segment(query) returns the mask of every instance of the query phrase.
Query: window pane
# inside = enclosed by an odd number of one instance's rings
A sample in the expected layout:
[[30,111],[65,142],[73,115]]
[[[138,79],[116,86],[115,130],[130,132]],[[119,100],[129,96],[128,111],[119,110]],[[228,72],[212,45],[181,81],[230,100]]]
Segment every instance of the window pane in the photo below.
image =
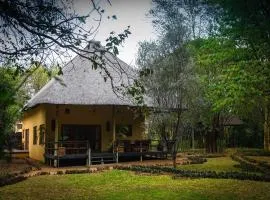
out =
[[39,144],[44,144],[45,142],[45,125],[43,124],[44,125],[40,125],[39,141]]
[[37,144],[37,127],[36,125],[33,129],[33,144]]

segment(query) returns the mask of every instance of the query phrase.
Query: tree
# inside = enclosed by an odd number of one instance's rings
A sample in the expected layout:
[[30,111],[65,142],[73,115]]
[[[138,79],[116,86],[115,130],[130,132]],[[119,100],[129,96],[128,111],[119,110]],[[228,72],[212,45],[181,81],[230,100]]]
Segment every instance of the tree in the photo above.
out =
[[270,45],[269,38],[270,26],[269,22],[270,10],[270,2],[265,0],[260,1],[250,0],[239,0],[235,1],[229,0],[226,1],[212,0],[208,2],[209,6],[215,7],[215,11],[213,14],[219,24],[219,35],[233,42],[230,49],[236,54],[232,55],[236,57],[240,56],[236,52],[242,51],[240,55],[241,59],[237,62],[231,63],[227,67],[227,77],[224,77],[223,82],[219,84],[219,87],[228,90],[232,96],[223,96],[223,101],[219,99],[216,104],[229,105],[230,108],[232,104],[236,105],[239,103],[250,105],[249,109],[260,102],[263,111],[264,119],[264,146],[265,150],[270,150],[270,118],[269,114],[270,104],[270,95],[269,86],[270,74],[269,67]]
[[[184,24],[189,23],[186,27],[189,33],[187,37],[194,45],[197,41],[196,52],[194,55],[198,71],[199,80],[203,88],[202,99],[206,108],[208,107],[208,116],[203,113],[208,128],[207,132],[212,134],[214,142],[218,131],[213,130],[222,130],[222,122],[227,114],[231,114],[235,113],[244,116],[250,116],[250,112],[260,105],[263,111],[264,117],[264,125],[265,149],[270,149],[270,143],[269,90],[269,61],[270,49],[269,37],[270,27],[269,23],[270,3],[265,0],[258,2],[254,0],[228,0],[224,1],[220,0],[186,1],[171,1],[155,0],[156,6],[153,10],[154,22],[161,31],[168,35],[166,31],[173,27],[179,26],[180,23]],[[202,24],[208,27],[200,34]],[[213,142],[211,149],[216,149]],[[205,19],[201,25],[200,18]],[[221,131],[218,135],[222,135]],[[199,40],[201,38],[206,40]]]
[[[171,47],[166,47],[170,52],[175,52],[182,47],[187,47],[192,40],[207,37],[215,32],[213,19],[208,10],[211,7],[204,5],[204,1],[196,1],[192,0],[186,1],[178,0],[180,1],[174,1],[154,0],[154,8],[149,12],[154,18],[153,22],[157,30],[161,32],[161,37],[167,38],[167,44]],[[186,77],[192,78],[192,82],[188,80],[188,84],[189,91],[184,95],[189,97],[188,105],[186,104],[188,110],[185,117],[189,119],[189,124],[192,124],[194,130],[198,125],[200,123],[204,125],[203,133],[205,131],[207,151],[213,153],[217,151],[217,139],[222,131],[221,122],[222,121],[220,113],[210,112],[212,104],[205,99],[203,90],[204,88],[199,80],[200,74],[195,75],[189,72],[191,74],[185,74]],[[181,57],[174,57],[181,62]],[[183,86],[179,85],[177,86],[180,88]]]
[[23,77],[27,77],[27,79],[23,85],[24,86],[22,86],[28,95],[30,97],[31,97],[39,91],[51,78],[57,76],[59,72],[59,68],[57,67],[53,67],[49,68],[49,69],[43,66],[39,65],[32,65],[23,76]]
[[[157,31],[162,35],[166,35],[169,37],[177,39],[192,40],[204,37],[214,33],[216,29],[211,12],[213,8],[205,4],[205,0],[177,0],[173,1],[161,0],[153,0],[153,7],[149,12],[153,19],[153,24]],[[185,28],[185,36],[178,36],[177,31]]]
[[[47,66],[62,64],[64,60],[69,59],[75,54],[92,61],[94,69],[100,68],[111,81],[113,87],[114,85],[113,79],[110,75],[110,68],[117,71],[121,74],[125,73],[124,69],[119,65],[119,61],[115,58],[115,62],[108,62],[107,56],[118,55],[118,46],[130,35],[129,27],[122,32],[124,33],[116,34],[113,30],[106,41],[106,46],[102,48],[99,43],[93,41],[105,12],[94,0],[89,1],[89,10],[87,14],[83,15],[76,12],[73,0],[56,1],[48,0],[41,1],[39,0],[30,1],[18,0],[4,0],[0,2],[0,63],[16,63],[18,71],[23,71],[35,63]],[[84,25],[90,20],[90,25],[88,28]],[[112,19],[116,19],[115,15],[106,17]]]
[[[176,160],[180,142],[180,138],[183,133],[184,122],[183,117],[183,113],[188,103],[188,96],[189,88],[188,90],[191,74],[191,70],[189,60],[189,56],[185,48],[180,44],[177,49],[175,44],[172,47],[166,37],[155,42],[146,42],[140,43],[137,62],[143,75],[141,80],[146,90],[146,94],[151,98],[154,110],[150,116],[150,132],[162,140],[167,148],[168,152],[170,152],[172,156],[174,166],[176,167]],[[144,72],[148,72],[146,77]]]
[[[19,111],[23,103],[22,99],[24,95],[23,91],[20,90],[15,96],[13,92],[16,87],[17,81],[19,80],[19,76],[15,75],[15,68],[7,67],[4,66],[0,67],[0,158],[2,155],[3,150],[5,143],[6,145],[6,140],[7,136],[11,133],[14,125],[14,123],[18,118],[20,114],[20,112]],[[17,97],[20,96],[20,98]]]

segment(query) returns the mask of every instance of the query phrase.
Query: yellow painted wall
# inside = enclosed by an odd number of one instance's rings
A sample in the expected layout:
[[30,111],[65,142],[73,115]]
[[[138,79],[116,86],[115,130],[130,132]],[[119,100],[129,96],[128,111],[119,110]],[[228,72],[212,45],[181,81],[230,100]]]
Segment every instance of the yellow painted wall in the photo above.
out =
[[[23,130],[29,129],[29,157],[36,160],[44,161],[44,157],[45,145],[39,145],[39,126],[43,124],[46,124],[46,111],[44,105],[40,105],[27,111],[25,111],[23,119]],[[37,135],[38,137],[37,144],[34,145],[33,142],[33,127],[36,126],[37,126]],[[25,142],[25,132],[24,134],[23,143]]]
[[[23,120],[23,129],[29,129],[29,156],[34,159],[44,161],[44,156],[43,156],[45,149],[45,145],[39,145],[39,138],[38,138],[37,145],[33,145],[33,127],[36,126],[38,127],[38,135],[39,137],[39,126],[42,124],[46,124],[45,142],[54,141],[55,139],[55,131],[53,132],[51,128],[51,121],[56,120],[57,124],[56,126],[60,137],[61,133],[61,128],[63,124],[86,125],[101,125],[101,138],[102,142],[101,147],[102,151],[106,151],[111,147],[113,139],[113,106],[95,106],[73,105],[58,105],[44,104],[36,107],[25,112]],[[145,132],[144,121],[144,117],[136,114],[126,106],[115,106],[115,124],[132,125],[132,136],[125,138],[120,138],[118,139],[133,140],[138,140],[146,138]],[[110,124],[110,129],[108,132],[106,129],[106,124],[108,121]],[[70,109],[70,114],[65,113],[65,109]]]
[[[87,125],[101,125],[101,134],[102,142],[101,147],[102,151],[106,151],[111,147],[113,139],[113,132],[112,128],[113,120],[113,106],[94,106],[72,105],[46,105],[47,121],[47,134],[49,135],[50,141],[54,141],[54,134],[51,130],[51,120],[56,119],[58,126],[58,131],[60,136],[62,124]],[[130,110],[125,106],[117,106],[115,109],[115,114],[116,124],[132,124],[132,136],[124,139],[137,140],[145,138],[144,123],[144,117],[136,117],[131,110]],[[110,124],[110,131],[106,131],[106,124],[109,120]],[[65,109],[70,109],[70,114],[65,113]]]
[[12,152],[11,154],[12,158],[22,159],[25,158],[29,157],[29,153],[27,152]]

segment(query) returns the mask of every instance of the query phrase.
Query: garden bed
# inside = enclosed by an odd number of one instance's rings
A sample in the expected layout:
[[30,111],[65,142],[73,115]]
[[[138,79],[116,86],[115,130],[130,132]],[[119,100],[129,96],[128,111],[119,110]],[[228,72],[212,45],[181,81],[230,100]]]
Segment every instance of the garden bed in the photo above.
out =
[[178,169],[170,167],[162,167],[154,166],[150,167],[142,166],[119,166],[116,168],[123,170],[128,170],[138,172],[147,173],[160,174],[169,173],[173,175],[175,176],[173,177],[178,177],[199,178],[204,178],[225,179],[231,179],[246,180],[261,181],[270,182],[270,176],[260,175],[247,173],[239,172],[226,172],[206,171],[200,171],[186,170]]
[[17,183],[18,182],[26,179],[26,177],[24,177],[24,174],[29,173],[34,168],[24,159],[12,159],[11,163],[4,160],[1,160],[0,163],[0,187],[5,185]]

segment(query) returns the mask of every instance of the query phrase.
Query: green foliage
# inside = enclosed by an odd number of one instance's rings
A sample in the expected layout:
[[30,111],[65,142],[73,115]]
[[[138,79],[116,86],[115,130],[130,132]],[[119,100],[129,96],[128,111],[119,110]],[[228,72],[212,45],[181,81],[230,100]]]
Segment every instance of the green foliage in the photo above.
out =
[[8,135],[13,132],[14,125],[16,121],[20,119],[22,109],[25,103],[32,95],[36,93],[48,82],[51,77],[56,75],[59,69],[55,67],[48,69],[42,66],[38,65],[32,65],[28,70],[24,71],[18,70],[19,68],[16,66],[1,66],[0,69],[0,125],[0,152],[3,152],[3,148],[12,145],[8,139]]
[[[216,101],[217,107],[226,106],[232,107],[232,103],[238,107],[241,103],[241,108],[246,107],[247,111],[251,110],[256,104],[260,106],[264,116],[264,148],[270,151],[270,145],[269,141],[270,133],[270,123],[269,110],[270,106],[269,101],[270,95],[269,91],[270,79],[270,64],[269,60],[270,52],[269,33],[270,29],[269,20],[269,13],[270,5],[269,1],[264,0],[260,1],[252,0],[230,0],[226,1],[214,0],[210,0],[206,2],[211,6],[215,7],[214,15],[219,25],[219,36],[225,38],[234,43],[231,49],[235,52],[239,52],[239,50],[245,50],[243,54],[239,53],[241,59],[236,61],[232,59],[232,63],[227,63],[225,77],[223,77],[220,84],[228,95],[225,96],[222,102],[219,97]],[[234,54],[236,59],[239,54]]]
[[[123,42],[131,33],[129,29],[130,29],[130,26],[128,26],[124,31],[124,32],[117,35],[116,35],[114,31],[111,32],[109,37],[106,40],[107,44],[106,42],[106,50],[109,51],[111,51],[116,57],[119,53],[118,48],[119,45],[123,43]],[[116,20],[116,15],[115,18]]]
[[252,50],[254,55],[252,56],[259,58],[268,59],[270,54],[269,45],[269,32],[270,28],[269,23],[269,14],[270,2],[267,0],[255,1],[257,0],[228,0],[224,1],[218,0],[206,0],[207,4],[215,8],[213,14],[219,24],[220,28],[219,33],[226,37],[231,39],[239,44],[239,45],[246,46]]
[[259,120],[255,122],[252,122],[254,121],[248,119],[244,120],[243,124],[239,126],[229,127],[228,126],[228,131],[225,135],[225,136],[227,143],[227,147],[241,147],[258,148],[262,148],[263,146],[263,126],[261,125],[261,121],[262,121],[259,117],[255,112],[252,112],[252,116],[250,116]]
[[236,161],[240,163],[240,168],[244,171],[259,172],[263,173],[267,173],[269,171],[262,168],[259,166],[248,161],[241,156],[237,154],[233,154],[232,156],[231,154],[231,158]]
[[22,105],[23,101],[23,93],[22,91],[18,91],[18,93],[14,92],[16,91],[17,84],[19,80],[20,82],[20,77],[17,75],[16,68],[8,67],[2,66],[4,67],[0,67],[0,158],[2,155],[3,149],[6,144],[7,135],[12,131],[15,121],[17,120],[20,115],[20,109]]
[[158,173],[156,174],[165,173],[170,173],[174,174],[179,177],[201,178],[212,178],[219,179],[217,178],[226,179],[231,179],[248,180],[261,181],[270,182],[270,178],[266,176],[262,176],[254,174],[245,173],[239,172],[226,172],[206,171],[199,171],[185,170],[167,167],[159,167],[153,166],[149,167],[145,166],[127,166],[129,167],[123,166],[118,167],[122,169],[135,171],[147,173]]
[[230,158],[231,157],[217,157],[215,158],[207,158],[207,162],[201,163],[203,164],[199,164],[181,165],[177,167],[180,169],[187,170],[204,171],[208,171],[225,172],[229,172],[234,171],[241,172],[240,169],[239,169],[234,166],[238,164],[238,163]]
[[57,67],[58,66],[53,66],[49,68],[46,68],[46,67],[39,64],[35,64],[31,66],[23,75],[26,79],[26,80],[22,87],[26,91],[29,96],[30,97],[37,93],[51,78],[61,74],[61,68]]
[[[188,110],[185,114],[190,123],[195,127],[198,122],[202,123],[205,134],[210,140],[212,135],[215,141],[217,135],[222,137],[222,128],[224,119],[234,115],[244,118],[251,122],[253,118],[257,118],[256,123],[262,126],[264,121],[265,148],[269,149],[270,125],[269,108],[270,64],[269,60],[270,52],[269,34],[270,30],[269,21],[269,13],[270,5],[269,1],[264,0],[260,1],[252,0],[229,0],[225,1],[217,0],[189,1],[174,1],[154,0],[153,8],[150,11],[150,15],[153,16],[153,25],[160,33],[160,38],[167,38],[166,44],[162,43],[164,49],[169,49],[168,46],[173,47],[172,53],[177,49],[181,49],[185,44],[189,48],[196,72],[194,83],[195,88],[189,94]],[[144,51],[139,52],[139,56],[144,59],[139,60],[141,66],[153,66],[161,64],[167,67],[168,59],[163,59],[167,62],[162,64],[162,57],[165,55],[163,51],[156,55],[162,55],[158,58],[153,52],[157,51],[158,47],[154,42],[150,42],[147,48],[143,45]],[[161,83],[166,86],[165,79],[161,79]],[[264,119],[262,119],[260,112],[264,114]],[[258,131],[257,129],[251,132]]]
[[243,154],[246,156],[269,156],[270,158],[270,152],[268,151],[266,151],[262,149],[253,149],[245,148],[241,148],[237,150],[238,153]]
[[[263,96],[264,91],[268,86],[269,82],[268,78],[268,74],[270,74],[268,63],[262,63],[254,58],[251,50],[246,47],[237,46],[237,44],[231,40],[219,38],[210,38],[206,39],[201,39],[192,43],[194,46],[196,61],[199,73],[201,74],[200,79],[201,84],[205,86],[205,96],[210,103],[211,103],[213,112],[218,112],[223,110],[224,108],[229,111],[232,112],[250,111],[256,104],[259,98]],[[257,66],[264,64],[263,71],[257,70]]]

